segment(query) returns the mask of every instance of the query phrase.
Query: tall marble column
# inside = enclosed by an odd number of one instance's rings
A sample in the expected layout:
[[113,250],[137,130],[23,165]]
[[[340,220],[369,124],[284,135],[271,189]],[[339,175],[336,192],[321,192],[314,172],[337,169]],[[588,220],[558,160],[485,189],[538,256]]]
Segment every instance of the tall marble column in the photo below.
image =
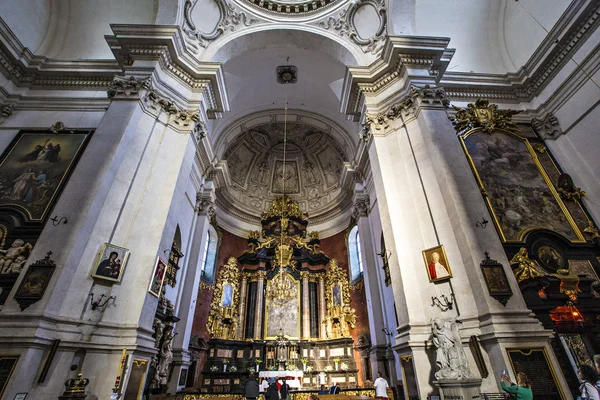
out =
[[264,296],[265,292],[264,287],[266,276],[266,271],[259,271],[257,274],[257,285],[256,304],[256,308],[254,330],[254,339],[262,339],[262,334],[264,303]]
[[302,339],[310,339],[310,323],[309,288],[309,282],[308,278],[309,274],[307,271],[302,271],[300,275],[302,283]]
[[[386,307],[393,307],[393,302],[386,302],[384,297],[382,270],[379,266],[375,248],[378,244],[374,241],[372,230],[369,220],[370,206],[369,196],[363,193],[355,195],[353,211],[353,216],[356,221],[360,238],[361,254],[364,267],[363,272],[364,285],[367,296],[368,322],[369,322],[370,340],[373,348],[385,348],[389,346],[388,339],[384,332],[384,328],[393,332],[397,326],[388,326],[385,310]],[[381,358],[371,357],[371,370],[377,372]]]
[[326,336],[326,327],[324,322],[326,314],[325,286],[325,278],[324,274],[320,274],[319,277],[319,317],[321,321],[319,325],[320,327],[320,338],[325,340]]
[[[211,218],[215,215],[214,198],[214,191],[205,189],[203,193],[198,193],[196,199],[194,229],[190,247],[186,252],[189,256],[181,271],[183,279],[177,285],[181,291],[180,301],[176,306],[176,315],[180,318],[175,327],[176,334],[172,342],[173,355],[172,376],[178,377],[182,368],[187,368],[190,363],[190,356],[188,351],[197,299],[201,277],[204,248],[207,244],[206,239]],[[168,387],[170,392],[175,392],[179,390],[179,378],[169,380]]]
[[246,307],[247,287],[247,275],[244,273],[242,276],[240,291],[239,307],[238,316],[238,324],[236,330],[236,339],[241,340],[245,339],[244,338],[245,314]]

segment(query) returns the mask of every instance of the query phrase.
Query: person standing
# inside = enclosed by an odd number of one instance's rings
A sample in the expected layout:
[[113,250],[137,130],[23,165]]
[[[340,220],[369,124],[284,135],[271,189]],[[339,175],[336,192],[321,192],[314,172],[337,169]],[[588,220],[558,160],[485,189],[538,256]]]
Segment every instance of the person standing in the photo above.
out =
[[580,365],[578,372],[578,376],[581,381],[580,388],[581,395],[580,399],[591,400],[600,400],[600,395],[595,385],[598,380],[598,375],[595,370],[591,367],[587,365]]
[[325,385],[321,384],[323,385],[320,385],[320,390],[318,392],[319,395],[322,395],[327,394],[327,390],[325,386]]
[[329,394],[340,394],[341,390],[341,389],[338,383],[334,381],[332,386],[331,386],[329,390]]
[[260,391],[261,393],[265,393],[268,389],[269,385],[268,378],[263,378],[263,379],[260,386]]
[[389,385],[385,378],[383,378],[382,374],[379,370],[378,372],[378,376],[374,383],[376,398],[379,399],[388,399],[387,390],[389,387]]
[[282,378],[281,381],[281,385],[279,391],[281,400],[288,400],[289,398],[290,387],[289,386],[286,382],[286,378]]
[[254,377],[254,372],[251,372],[250,375],[249,379],[246,383],[244,390],[244,397],[248,400],[254,400],[258,397],[260,392],[258,383]]
[[270,378],[269,379],[269,386],[265,393],[265,400],[279,400],[279,392],[277,386],[273,377],[272,377]]
[[519,372],[517,375],[517,384],[512,383],[507,375],[503,374],[501,378],[501,386],[504,391],[512,395],[514,400],[533,400],[533,398],[530,381],[524,372]]

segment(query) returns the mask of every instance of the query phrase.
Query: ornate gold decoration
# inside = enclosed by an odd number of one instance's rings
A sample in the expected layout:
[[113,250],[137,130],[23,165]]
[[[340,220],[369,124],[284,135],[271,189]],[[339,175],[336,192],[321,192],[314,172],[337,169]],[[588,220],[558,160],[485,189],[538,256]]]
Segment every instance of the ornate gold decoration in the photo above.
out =
[[600,233],[598,229],[592,220],[588,220],[588,227],[584,228],[583,231],[585,233],[591,235],[591,237],[592,239],[600,237]]
[[298,290],[294,290],[294,286],[296,284],[290,274],[282,273],[278,273],[269,283],[267,296],[272,299],[276,303],[282,304],[288,302],[293,299]]
[[83,377],[81,370],[77,375],[77,379],[70,379],[65,382],[66,388],[62,396],[72,397],[85,396],[85,388],[89,383],[89,379]]
[[347,275],[338,265],[336,260],[332,259],[328,265],[325,282],[327,314],[323,322],[326,326],[326,333],[328,338],[350,337],[350,329],[355,328],[356,318],[355,310],[350,307],[350,297],[349,284]]
[[256,239],[256,240],[260,239],[261,235],[260,231],[256,230],[252,231],[249,231],[248,236],[249,239]]
[[207,329],[212,338],[227,339],[233,339],[235,335],[237,325],[239,322],[237,317],[241,274],[237,266],[237,258],[231,257],[225,265],[219,270],[218,279],[216,284],[208,318]]
[[572,190],[568,190],[560,187],[556,189],[562,199],[565,200],[580,200],[582,196],[583,197],[587,195],[587,193],[580,188],[578,187],[573,186]]
[[569,269],[560,269],[554,274],[549,274],[552,276],[557,278],[561,280],[560,288],[560,292],[568,296],[572,302],[576,302],[578,297],[577,295],[581,292],[578,286],[579,278],[577,274],[573,274]]
[[206,282],[201,280],[199,287],[199,290],[202,291],[210,291],[214,290],[214,286]]
[[[272,202],[267,213],[263,213],[262,218],[267,219],[273,217],[282,217],[286,218],[288,217],[303,218],[303,214],[299,206],[298,202],[294,200],[289,197],[284,195],[285,196],[276,197]],[[282,219],[282,228],[287,225]]]
[[481,127],[483,132],[491,133],[496,129],[502,129],[511,132],[520,132],[515,122],[512,121],[512,116],[523,111],[521,110],[498,110],[497,104],[490,104],[488,99],[483,99],[479,98],[475,103],[469,103],[465,109],[451,105],[458,112],[453,116],[449,117],[453,124],[457,132],[461,132],[465,130]]
[[517,252],[510,262],[510,266],[517,265],[517,268],[513,270],[514,275],[519,283],[526,280],[544,276],[544,274],[540,272],[536,262],[529,259],[527,249],[523,247]]
[[535,150],[538,153],[543,154],[547,152],[547,147],[540,143],[536,143],[538,144],[533,144],[532,146]]
[[355,283],[350,285],[350,290],[353,291],[357,291],[361,292],[364,291],[364,279],[360,279],[355,282]]

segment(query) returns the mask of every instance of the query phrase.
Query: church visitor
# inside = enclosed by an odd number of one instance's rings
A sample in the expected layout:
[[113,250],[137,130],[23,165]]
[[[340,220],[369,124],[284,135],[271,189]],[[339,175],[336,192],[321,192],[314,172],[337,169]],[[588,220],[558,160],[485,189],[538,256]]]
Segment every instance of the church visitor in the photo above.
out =
[[382,374],[379,370],[378,372],[378,376],[374,383],[376,398],[379,399],[388,399],[387,390],[389,387],[388,383],[385,378],[383,378]]
[[259,396],[260,392],[258,383],[254,377],[254,373],[252,372],[251,371],[249,379],[246,383],[245,387],[244,388],[244,397],[248,400],[254,400]]
[[329,390],[329,394],[340,394],[341,390],[340,386],[339,385],[335,380]]
[[274,378],[270,377],[272,378],[269,378],[269,386],[265,394],[265,400],[279,400],[279,392]]
[[327,390],[325,386],[325,385],[322,384],[320,387],[320,390],[318,391],[318,395],[322,395],[327,394]]
[[501,379],[501,386],[503,390],[511,395],[513,399],[518,400],[532,400],[533,396],[531,388],[531,384],[526,374],[520,371],[517,375],[517,384],[512,383],[509,377],[503,372]]
[[282,400],[288,400],[289,398],[289,394],[290,388],[288,384],[287,385],[286,380],[287,379],[283,378],[280,380],[281,384],[279,388],[280,398]]
[[579,389],[580,389],[581,394],[577,399],[596,400],[600,400],[600,395],[595,385],[598,380],[598,375],[595,370],[591,367],[587,365],[581,365],[578,370],[577,374],[581,382]]
[[260,392],[262,393],[266,392],[269,386],[268,378],[263,378],[263,379],[260,385]]

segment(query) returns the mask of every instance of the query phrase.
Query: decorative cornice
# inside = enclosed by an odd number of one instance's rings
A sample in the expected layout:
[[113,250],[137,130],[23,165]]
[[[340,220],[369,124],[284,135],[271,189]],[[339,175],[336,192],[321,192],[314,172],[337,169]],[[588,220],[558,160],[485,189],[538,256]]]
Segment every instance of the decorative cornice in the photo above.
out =
[[542,119],[534,118],[530,121],[533,128],[540,137],[545,140],[554,140],[564,133],[563,132],[560,126],[558,119],[553,114],[549,112]]

